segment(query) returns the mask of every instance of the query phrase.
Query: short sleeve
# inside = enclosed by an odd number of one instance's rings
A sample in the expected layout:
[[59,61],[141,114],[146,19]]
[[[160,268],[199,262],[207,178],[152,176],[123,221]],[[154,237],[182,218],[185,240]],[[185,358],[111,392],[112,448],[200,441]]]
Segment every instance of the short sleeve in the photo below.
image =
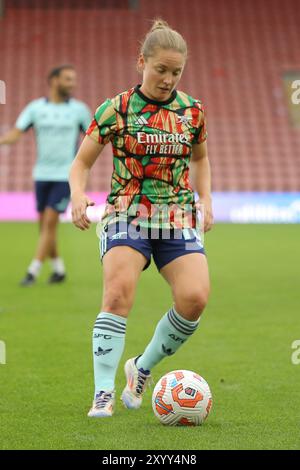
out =
[[81,103],[80,117],[79,122],[79,126],[81,131],[86,132],[89,127],[92,117],[91,112],[89,108],[85,103]]
[[110,99],[107,99],[104,103],[99,106],[96,111],[94,117],[86,133],[88,135],[94,140],[98,143],[104,145],[108,143],[113,137],[114,131],[116,124],[116,113],[112,103]]
[[205,110],[202,102],[201,101],[197,101],[194,106],[198,109],[199,113],[198,122],[198,126],[194,135],[193,139],[192,144],[200,144],[207,140],[207,130],[206,119]]
[[22,111],[17,119],[15,126],[20,130],[24,132],[34,125],[35,113],[35,102],[31,102]]

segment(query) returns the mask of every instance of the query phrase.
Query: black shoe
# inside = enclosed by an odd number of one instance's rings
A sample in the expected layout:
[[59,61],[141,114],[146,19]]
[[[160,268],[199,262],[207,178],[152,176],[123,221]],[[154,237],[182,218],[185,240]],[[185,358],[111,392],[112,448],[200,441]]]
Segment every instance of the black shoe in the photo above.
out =
[[64,281],[66,277],[66,275],[65,274],[61,274],[54,272],[53,272],[49,278],[48,281],[49,284],[59,283]]
[[30,286],[36,283],[36,279],[31,273],[27,273],[23,280],[20,282],[20,286]]

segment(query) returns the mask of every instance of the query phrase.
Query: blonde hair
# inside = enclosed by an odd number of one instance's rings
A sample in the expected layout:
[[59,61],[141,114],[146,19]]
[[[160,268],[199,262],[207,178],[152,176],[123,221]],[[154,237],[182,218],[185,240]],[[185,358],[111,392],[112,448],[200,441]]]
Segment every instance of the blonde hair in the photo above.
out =
[[187,45],[184,39],[181,34],[171,28],[166,21],[165,21],[160,18],[156,18],[153,22],[152,28],[147,34],[141,46],[141,52],[146,60],[150,57],[155,55],[157,49],[161,48],[166,50],[171,49],[178,52],[182,53],[187,60]]

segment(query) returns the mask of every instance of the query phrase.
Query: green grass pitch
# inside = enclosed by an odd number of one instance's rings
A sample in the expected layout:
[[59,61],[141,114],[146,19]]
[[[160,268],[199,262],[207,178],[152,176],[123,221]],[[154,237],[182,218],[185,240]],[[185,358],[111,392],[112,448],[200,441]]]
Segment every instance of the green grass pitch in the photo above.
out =
[[[0,366],[0,449],[144,449],[148,450],[183,449],[300,449],[300,365],[292,365],[292,342],[300,337],[299,280],[299,250],[300,228],[295,225],[216,225],[206,238],[212,285],[212,294],[198,331],[175,355],[164,360],[153,371],[155,383],[165,372],[176,369],[191,369],[201,374],[210,384],[213,395],[213,408],[207,422],[199,428],[174,428],[161,426],[151,410],[151,390],[146,393],[141,410],[126,410],[118,399],[115,415],[112,419],[90,420],[86,415],[91,403],[93,392],[91,333],[101,300],[101,271],[98,253],[98,243],[94,225],[89,232],[82,233],[69,224],[60,226],[61,250],[65,258],[69,277],[65,285],[50,286],[46,284],[50,266],[45,266],[37,285],[30,288],[19,288],[18,284],[34,251],[37,233],[36,224],[2,223],[0,227],[1,238],[0,321],[0,339],[6,343],[7,363]],[[141,277],[133,310],[128,322],[126,347],[117,376],[117,391],[118,397],[124,385],[123,366],[126,359],[140,353],[151,337],[157,322],[172,304],[168,286],[152,265]]]

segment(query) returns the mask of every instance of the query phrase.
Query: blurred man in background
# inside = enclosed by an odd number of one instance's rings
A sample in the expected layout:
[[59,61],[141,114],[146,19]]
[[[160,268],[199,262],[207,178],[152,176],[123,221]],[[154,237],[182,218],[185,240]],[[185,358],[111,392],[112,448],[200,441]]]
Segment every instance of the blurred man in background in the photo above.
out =
[[49,92],[48,97],[43,97],[30,102],[20,114],[13,129],[0,138],[0,145],[8,145],[17,142],[25,131],[33,127],[35,131],[37,146],[37,159],[33,171],[37,209],[39,216],[40,232],[35,254],[21,283],[22,287],[34,284],[41,270],[42,264],[47,258],[51,258],[52,268],[52,273],[48,281],[50,283],[58,283],[64,281],[66,276],[64,263],[58,252],[57,239],[57,229],[59,221],[59,214],[64,212],[68,206],[70,195],[68,180],[70,167],[77,150],[80,132],[85,132],[91,120],[91,113],[86,104],[71,97],[76,85],[76,73],[72,65],[62,65],[52,70],[48,76]]

